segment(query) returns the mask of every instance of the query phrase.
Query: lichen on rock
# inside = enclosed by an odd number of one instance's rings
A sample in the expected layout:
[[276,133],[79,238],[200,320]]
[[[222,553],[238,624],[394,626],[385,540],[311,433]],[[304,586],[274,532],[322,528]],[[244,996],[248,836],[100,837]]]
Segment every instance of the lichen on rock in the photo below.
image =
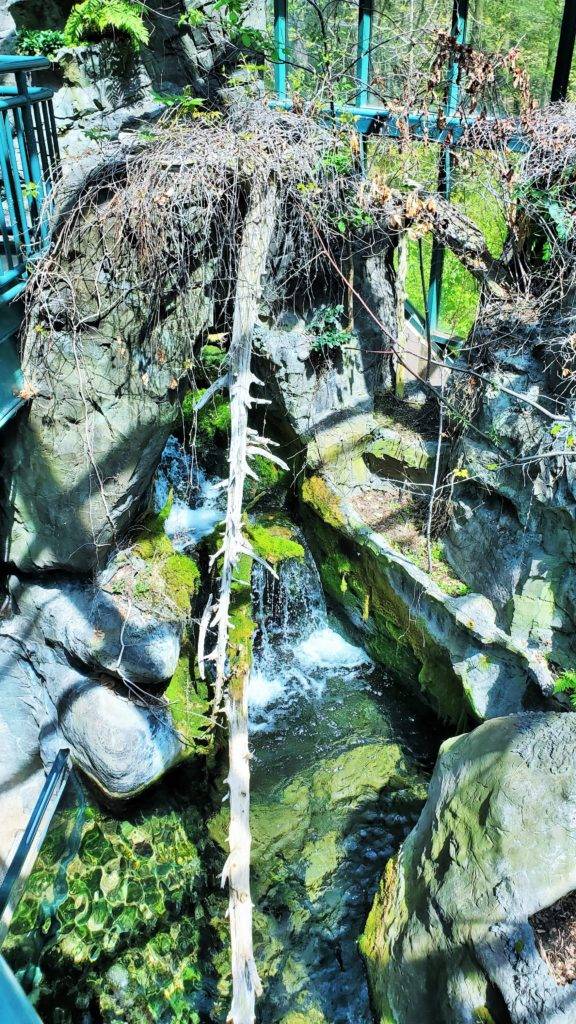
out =
[[470,1020],[525,1023],[552,1021],[570,1024],[576,984],[560,986],[538,950],[529,918],[575,888],[576,834],[574,823],[576,796],[572,767],[576,722],[574,715],[542,714],[515,715],[485,723],[470,734],[447,741],[441,749],[423,814],[396,859],[388,864],[361,943],[367,961],[373,999],[381,1021],[390,1024],[464,1024]]

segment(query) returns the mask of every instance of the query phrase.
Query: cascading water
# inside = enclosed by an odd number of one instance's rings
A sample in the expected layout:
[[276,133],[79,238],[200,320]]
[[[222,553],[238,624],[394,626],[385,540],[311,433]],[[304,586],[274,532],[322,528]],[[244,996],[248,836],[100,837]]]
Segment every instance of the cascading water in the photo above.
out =
[[[426,761],[427,747],[410,708],[388,690],[385,672],[374,664],[363,649],[347,638],[343,625],[329,615],[316,566],[300,532],[295,528],[306,555],[279,563],[277,579],[259,563],[253,569],[253,613],[258,625],[249,691],[252,803],[251,818],[256,954],[265,989],[257,1020],[277,1024],[369,1024],[372,1020],[364,970],[357,943],[386,860],[395,851],[420,812],[423,790],[416,773]],[[223,519],[225,498],[220,480],[208,479],[173,437],[166,448],[156,483],[156,508],[161,509],[172,492],[172,505],[164,528],[180,551],[191,549]]]
[[385,862],[395,851],[420,812],[423,789],[416,777],[415,761],[425,768],[427,750],[411,710],[387,690],[387,679],[362,648],[346,639],[342,625],[328,614],[316,564],[307,550],[304,559],[290,559],[280,565],[277,580],[259,565],[253,573],[254,612],[258,625],[249,695],[252,742],[252,821],[254,892],[257,909],[257,951],[265,988],[258,1019],[273,1024],[369,1024],[372,1020],[363,965],[357,943]]
[[353,673],[371,666],[371,660],[362,649],[350,643],[329,625],[326,605],[318,571],[308,550],[303,560],[290,559],[280,565],[277,580],[261,565],[256,565],[253,575],[253,594],[259,633],[256,640],[254,664],[249,687],[251,731],[267,731],[280,724],[281,717],[289,715],[292,707],[300,702],[319,699],[328,679],[336,670]]
[[190,550],[203,538],[210,534],[219,521],[223,518],[225,506],[225,493],[220,479],[207,477],[183,447],[176,437],[172,436],[168,439],[155,480],[154,504],[156,511],[160,511],[171,497],[171,509],[164,525],[165,531],[178,551]]

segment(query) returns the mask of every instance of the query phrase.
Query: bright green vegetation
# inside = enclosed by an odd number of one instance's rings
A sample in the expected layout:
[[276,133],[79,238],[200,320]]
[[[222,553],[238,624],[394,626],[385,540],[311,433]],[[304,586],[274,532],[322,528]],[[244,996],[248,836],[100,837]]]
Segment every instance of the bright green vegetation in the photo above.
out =
[[29,56],[41,55],[46,57],[51,60],[55,60],[59,50],[66,45],[67,40],[63,32],[56,29],[27,29],[19,33],[16,47],[18,54]]
[[554,685],[554,692],[565,694],[569,697],[571,703],[576,711],[576,670],[569,670],[561,673],[556,679]]
[[186,427],[193,430],[196,422],[196,429],[193,439],[197,448],[202,451],[227,438],[230,428],[230,406],[228,398],[221,394],[217,394],[196,414],[194,410],[198,401],[205,394],[206,388],[187,393],[182,402],[182,411]]
[[67,43],[74,46],[99,39],[109,34],[117,34],[127,39],[136,48],[147,43],[149,39],[149,32],[144,23],[145,6],[137,0],[83,0],[72,8],[64,29],[64,33]]
[[133,541],[131,552],[147,564],[143,569],[139,568],[134,585],[134,597],[147,598],[152,602],[160,602],[163,596],[168,598],[176,607],[180,613],[189,614],[192,600],[198,591],[200,583],[200,571],[194,559],[189,556],[176,552],[169,538],[164,531],[164,524],[170,512],[172,496],[160,512],[148,516],[140,528],[138,536]]
[[304,547],[294,538],[294,531],[289,522],[282,519],[275,515],[261,517],[257,522],[248,525],[246,531],[256,553],[274,568],[281,562],[290,558],[304,558]]
[[[473,222],[483,233],[491,253],[495,256],[500,254],[507,233],[504,212],[504,194],[496,165],[489,154],[476,153],[465,157],[460,167],[454,169],[451,199]],[[444,257],[444,265],[439,329],[451,335],[466,338],[475,320],[480,292],[479,285],[473,277],[451,253],[446,251]],[[434,144],[413,143],[402,156],[392,142],[385,150],[380,146],[375,151],[373,169],[382,172],[391,186],[403,190],[407,180],[414,180],[422,183],[433,192],[437,189],[439,148]],[[432,243],[431,235],[425,235],[420,241],[410,240],[407,285],[407,298],[422,316],[425,310],[419,252],[421,244],[424,285],[427,293],[429,280]]]
[[188,753],[204,753],[210,750],[213,740],[210,712],[210,695],[207,682],[200,679],[196,667],[195,653],[190,641],[186,638],[176,670],[164,695],[169,704],[173,720],[178,733],[188,744]]

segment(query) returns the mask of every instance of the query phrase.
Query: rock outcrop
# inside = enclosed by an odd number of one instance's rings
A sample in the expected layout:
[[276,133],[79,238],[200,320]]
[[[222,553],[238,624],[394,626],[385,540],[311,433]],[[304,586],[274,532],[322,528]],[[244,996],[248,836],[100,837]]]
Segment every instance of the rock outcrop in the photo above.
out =
[[382,1024],[571,1024],[576,1015],[576,983],[559,985],[538,948],[529,918],[576,889],[576,786],[573,764],[576,741],[576,715],[535,713],[511,716],[487,722],[471,733],[443,744],[420,820],[403,845],[397,858],[389,862],[362,939],[375,1006]]

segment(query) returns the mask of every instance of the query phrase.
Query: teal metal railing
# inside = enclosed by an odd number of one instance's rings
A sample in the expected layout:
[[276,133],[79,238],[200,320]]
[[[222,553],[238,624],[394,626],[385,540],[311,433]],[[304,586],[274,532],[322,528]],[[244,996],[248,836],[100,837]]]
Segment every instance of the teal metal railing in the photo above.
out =
[[6,937],[14,912],[40,850],[69,778],[71,770],[70,751],[62,748],[58,753],[37,800],[24,832],[16,849],[0,886],[0,947]]
[[31,84],[31,74],[50,68],[50,62],[42,57],[24,57],[0,56],[0,75],[4,83],[0,87],[0,314],[2,306],[16,299],[23,289],[32,263],[39,257],[49,244],[49,197],[59,170],[59,148],[52,103],[53,89]]
[[[407,119],[411,138],[439,143],[442,149],[439,159],[438,194],[450,198],[454,160],[452,150],[459,145],[467,124],[471,119],[457,114],[460,98],[458,52],[466,42],[469,11],[469,0],[453,0],[450,33],[454,42],[454,54],[448,69],[441,126],[437,112],[409,115]],[[398,115],[383,103],[372,99],[371,92],[373,44],[372,39],[375,14],[375,0],[353,0],[358,7],[358,23],[355,103],[331,107],[331,115],[354,115],[357,130],[361,138],[372,133],[382,134],[392,139],[399,138],[401,134]],[[275,62],[275,86],[278,106],[290,108],[289,72],[291,65],[290,25],[290,0],[274,0]],[[576,38],[576,0],[564,0],[563,15],[557,51],[551,95],[552,100],[566,100]],[[444,264],[444,248],[435,240],[433,247],[424,322],[427,336],[443,341],[442,335],[436,336],[439,322]],[[524,145],[521,136],[513,135],[506,142],[512,151],[523,151]],[[412,306],[406,313],[409,320],[415,312]]]

